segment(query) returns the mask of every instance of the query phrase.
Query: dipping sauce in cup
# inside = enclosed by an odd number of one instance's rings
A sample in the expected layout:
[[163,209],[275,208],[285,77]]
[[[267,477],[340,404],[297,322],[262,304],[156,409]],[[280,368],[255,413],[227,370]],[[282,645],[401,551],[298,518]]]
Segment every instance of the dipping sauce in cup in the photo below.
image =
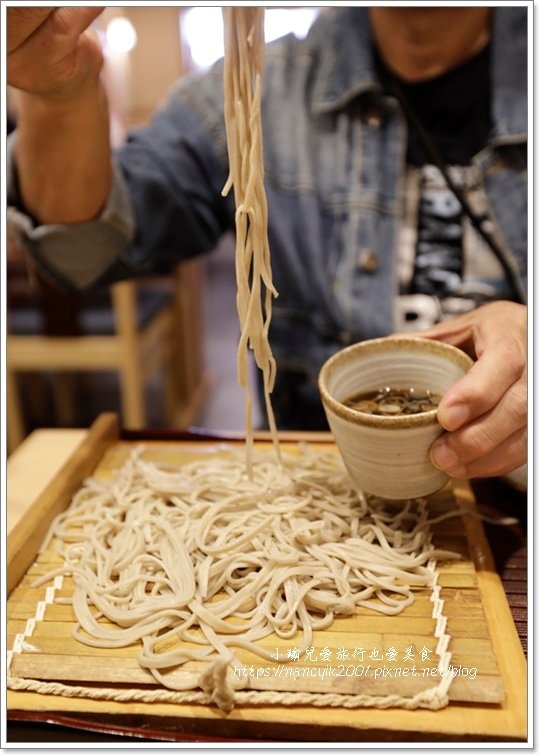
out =
[[[365,492],[391,499],[407,499],[431,494],[448,482],[448,475],[435,467],[429,459],[430,445],[444,431],[437,419],[437,405],[446,391],[469,370],[473,362],[463,351],[443,342],[413,337],[396,336],[360,342],[337,352],[323,365],[319,377],[319,390],[329,424],[346,467],[356,487]],[[407,411],[406,406],[413,393],[422,400],[412,401],[420,411]],[[360,401],[368,402],[362,410],[357,407]],[[378,411],[386,405],[387,411]],[[428,398],[434,405],[428,406]]]

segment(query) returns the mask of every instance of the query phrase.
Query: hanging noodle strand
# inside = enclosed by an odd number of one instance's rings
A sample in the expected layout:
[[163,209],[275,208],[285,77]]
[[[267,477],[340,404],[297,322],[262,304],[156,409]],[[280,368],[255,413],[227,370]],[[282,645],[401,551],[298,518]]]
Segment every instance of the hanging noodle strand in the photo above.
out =
[[280,454],[278,436],[270,396],[275,382],[276,366],[269,343],[269,331],[272,308],[272,298],[278,295],[272,281],[267,226],[268,211],[263,179],[264,173],[262,130],[260,112],[264,49],[264,9],[260,7],[223,7],[225,33],[224,90],[224,109],[230,168],[229,177],[223,191],[224,196],[233,187],[235,196],[237,307],[241,331],[237,353],[237,368],[239,384],[246,390],[246,453],[248,473],[252,474],[253,437],[252,398],[249,382],[248,350],[252,349],[256,365],[262,374],[266,413],[278,459]]

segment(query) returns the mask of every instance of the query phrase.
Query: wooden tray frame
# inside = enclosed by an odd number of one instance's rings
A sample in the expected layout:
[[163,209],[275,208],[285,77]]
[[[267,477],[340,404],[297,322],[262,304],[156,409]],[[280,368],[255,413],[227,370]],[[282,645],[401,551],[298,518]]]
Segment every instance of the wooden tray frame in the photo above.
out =
[[[515,741],[524,742],[527,737],[527,672],[525,659],[500,578],[495,570],[491,553],[480,522],[476,517],[464,517],[467,534],[473,535],[477,545],[472,555],[477,570],[478,588],[483,597],[486,619],[507,697],[500,705],[474,705],[453,703],[439,711],[393,709],[389,710],[367,709],[348,711],[344,720],[343,709],[316,709],[306,706],[249,707],[235,710],[228,714],[205,706],[164,704],[157,713],[150,704],[125,704],[106,701],[85,701],[86,708],[83,712],[77,698],[54,698],[34,693],[8,691],[8,720],[46,721],[94,731],[118,732],[139,737],[151,731],[154,738],[172,741],[189,741],[219,738],[221,742],[256,739],[310,741]],[[103,414],[95,421],[85,439],[12,531],[7,542],[7,590],[9,595],[33,562],[51,520],[66,508],[84,478],[92,472],[108,448],[120,440],[192,440],[241,439],[242,435],[181,432],[121,431],[116,414]],[[285,440],[330,441],[329,433],[282,433]],[[460,500],[474,508],[474,498],[468,484],[459,484]],[[257,438],[268,439],[268,433],[258,433]]]

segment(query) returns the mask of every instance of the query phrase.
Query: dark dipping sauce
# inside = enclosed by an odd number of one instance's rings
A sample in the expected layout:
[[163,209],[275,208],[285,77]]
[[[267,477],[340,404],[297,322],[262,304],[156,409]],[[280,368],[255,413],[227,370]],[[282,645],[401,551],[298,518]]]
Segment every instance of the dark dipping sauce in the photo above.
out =
[[345,406],[354,410],[372,415],[389,416],[399,416],[417,414],[435,409],[442,398],[442,394],[437,394],[427,390],[413,388],[399,388],[385,387],[377,390],[357,393],[342,402]]

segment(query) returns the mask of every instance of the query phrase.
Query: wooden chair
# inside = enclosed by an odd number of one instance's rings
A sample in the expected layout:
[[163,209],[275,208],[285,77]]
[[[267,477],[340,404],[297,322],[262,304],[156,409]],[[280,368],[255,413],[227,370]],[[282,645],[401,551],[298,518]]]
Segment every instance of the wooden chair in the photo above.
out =
[[128,428],[141,428],[146,425],[145,387],[149,378],[161,369],[163,375],[165,415],[169,426],[177,427],[192,424],[198,412],[205,392],[201,334],[199,330],[201,290],[200,272],[196,261],[184,263],[169,277],[122,282],[112,286],[108,294],[83,297],[60,293],[39,277],[24,292],[24,280],[20,260],[8,260],[8,308],[6,388],[8,450],[13,450],[25,437],[25,424],[18,378],[24,372],[48,372],[55,376],[54,393],[57,413],[66,424],[73,413],[68,374],[75,372],[113,371],[118,374],[122,423]]

